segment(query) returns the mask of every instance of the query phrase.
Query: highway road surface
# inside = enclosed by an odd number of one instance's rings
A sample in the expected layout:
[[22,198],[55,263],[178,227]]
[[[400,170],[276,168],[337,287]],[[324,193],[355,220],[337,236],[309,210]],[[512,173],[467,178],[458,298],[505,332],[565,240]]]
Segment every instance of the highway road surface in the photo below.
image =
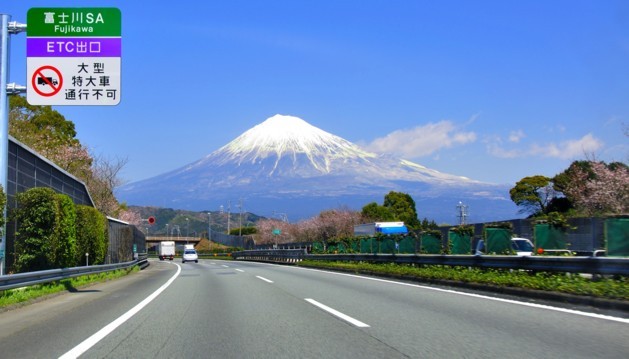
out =
[[624,358],[629,358],[629,320],[626,313],[596,313],[586,310],[565,309],[443,288],[308,269],[249,262],[203,260],[196,263],[166,262],[152,261],[148,269],[121,279],[78,290],[0,314],[0,358],[7,358],[288,358]]

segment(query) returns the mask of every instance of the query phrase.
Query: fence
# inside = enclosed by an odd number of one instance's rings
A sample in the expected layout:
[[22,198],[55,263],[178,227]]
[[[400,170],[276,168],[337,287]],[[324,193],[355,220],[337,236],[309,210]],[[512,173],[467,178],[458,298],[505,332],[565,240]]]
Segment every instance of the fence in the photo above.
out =
[[108,250],[105,262],[108,264],[126,262],[133,260],[135,253],[146,253],[146,242],[144,233],[142,232],[134,226],[122,221],[107,216],[108,222]]
[[254,241],[252,236],[248,235],[238,236],[225,234],[220,232],[212,231],[210,235],[210,240],[214,242],[222,244],[229,247],[233,247],[247,249],[254,249]]
[[[570,218],[567,220],[570,228],[565,231],[565,241],[569,250],[575,252],[580,255],[589,255],[595,251],[605,249],[605,234],[604,227],[605,223],[609,218],[592,217],[590,218]],[[536,237],[534,231],[536,219],[517,219],[502,222],[510,222],[513,228],[513,234],[518,237],[524,237],[532,240]],[[482,238],[485,223],[472,224],[474,228],[472,248],[476,247],[476,242]],[[445,226],[438,229],[442,232],[442,237],[445,241],[448,237],[448,232],[455,226]]]

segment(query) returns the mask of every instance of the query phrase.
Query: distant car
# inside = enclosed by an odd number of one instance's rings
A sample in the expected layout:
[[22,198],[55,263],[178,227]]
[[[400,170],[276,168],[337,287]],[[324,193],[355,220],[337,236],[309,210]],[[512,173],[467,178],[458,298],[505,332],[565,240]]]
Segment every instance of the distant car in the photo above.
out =
[[[517,256],[531,256],[534,250],[534,246],[530,240],[526,238],[516,238],[511,238],[511,244],[512,248],[516,253]],[[485,249],[484,240],[479,240],[476,247],[475,254],[477,255],[481,255],[485,254]]]
[[188,261],[193,261],[196,263],[198,263],[198,255],[195,249],[185,249],[182,258],[182,263],[184,263]]

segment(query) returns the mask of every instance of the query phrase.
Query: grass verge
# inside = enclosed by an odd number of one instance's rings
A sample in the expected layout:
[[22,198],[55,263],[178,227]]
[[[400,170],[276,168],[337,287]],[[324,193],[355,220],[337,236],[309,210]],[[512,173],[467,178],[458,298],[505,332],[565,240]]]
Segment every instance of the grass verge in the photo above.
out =
[[129,269],[123,269],[95,274],[91,274],[49,283],[18,288],[7,290],[0,292],[0,308],[5,308],[35,300],[47,296],[66,291],[70,292],[82,287],[122,277],[140,270],[137,265]]
[[505,287],[538,290],[584,296],[588,296],[625,301],[629,301],[629,278],[625,277],[609,278],[587,278],[579,275],[558,273],[517,271],[441,266],[421,266],[389,263],[381,264],[362,262],[344,262],[310,261],[300,261],[299,266],[333,269],[337,269],[355,273],[382,275],[430,281],[449,281],[479,284],[498,287]]

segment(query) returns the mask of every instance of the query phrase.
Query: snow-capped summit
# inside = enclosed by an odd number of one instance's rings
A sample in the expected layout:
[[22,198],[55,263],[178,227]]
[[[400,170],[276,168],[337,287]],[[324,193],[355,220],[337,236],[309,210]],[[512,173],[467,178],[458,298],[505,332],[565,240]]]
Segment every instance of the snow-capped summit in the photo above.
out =
[[271,174],[276,170],[282,159],[288,158],[292,163],[294,168],[299,167],[299,162],[303,156],[315,170],[322,173],[330,173],[333,162],[338,159],[349,160],[366,160],[377,156],[364,151],[350,142],[322,130],[297,117],[278,114],[253,127],[214,153],[210,155],[220,163],[235,162],[239,164],[248,163],[254,164],[262,162],[270,158],[274,158],[273,167],[269,169]]
[[[380,202],[389,191],[407,192],[416,200],[419,214],[439,221],[447,213],[453,213],[457,202],[463,201],[472,206],[475,201],[493,201],[515,213],[513,203],[509,201],[506,188],[471,180],[465,177],[442,173],[412,162],[385,154],[371,153],[344,139],[324,131],[297,117],[276,114],[245,132],[224,146],[199,160],[165,174],[123,186],[117,192],[119,198],[132,205],[151,205],[196,210],[217,208],[228,200],[245,199],[248,211],[265,216],[274,211],[290,212],[292,217],[302,218],[318,214],[322,210],[344,206],[358,209],[370,202]],[[496,206],[488,209],[495,219]]]

